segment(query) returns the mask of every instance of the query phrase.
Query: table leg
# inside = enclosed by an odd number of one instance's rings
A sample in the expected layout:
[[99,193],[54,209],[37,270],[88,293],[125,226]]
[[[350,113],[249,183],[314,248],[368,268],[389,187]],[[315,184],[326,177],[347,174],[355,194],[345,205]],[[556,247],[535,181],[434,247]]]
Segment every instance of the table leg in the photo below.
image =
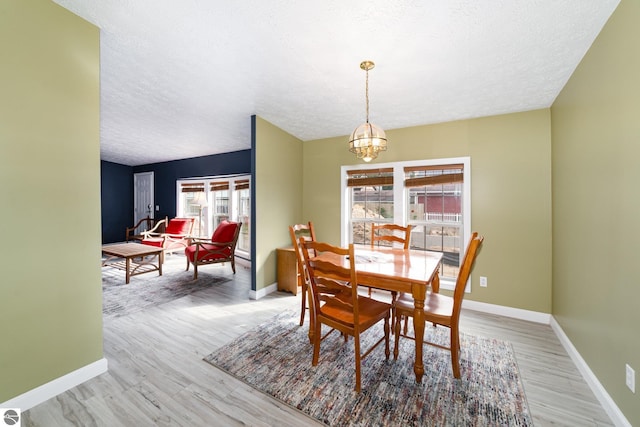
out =
[[126,279],[125,283],[128,284],[130,283],[131,262],[131,257],[127,257],[129,256],[125,257],[126,261],[126,270],[125,268]]
[[420,286],[414,285],[413,293],[414,301],[414,320],[415,342],[415,353],[414,372],[416,376],[416,382],[420,384],[424,373],[423,356],[423,348],[425,324],[424,311],[424,306],[426,291],[424,286]]
[[431,282],[431,288],[433,293],[439,293],[439,273],[437,269],[436,272]]

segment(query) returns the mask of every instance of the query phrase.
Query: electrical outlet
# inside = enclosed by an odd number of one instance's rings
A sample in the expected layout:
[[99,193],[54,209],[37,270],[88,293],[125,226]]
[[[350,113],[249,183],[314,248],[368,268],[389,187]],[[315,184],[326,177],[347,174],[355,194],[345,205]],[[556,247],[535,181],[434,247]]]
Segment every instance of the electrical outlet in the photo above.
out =
[[156,205],[156,211],[159,211],[159,205]]
[[626,364],[626,384],[629,389],[634,393],[635,393],[635,373],[634,369],[631,368],[630,365]]
[[480,287],[487,287],[487,277],[483,276],[480,276]]

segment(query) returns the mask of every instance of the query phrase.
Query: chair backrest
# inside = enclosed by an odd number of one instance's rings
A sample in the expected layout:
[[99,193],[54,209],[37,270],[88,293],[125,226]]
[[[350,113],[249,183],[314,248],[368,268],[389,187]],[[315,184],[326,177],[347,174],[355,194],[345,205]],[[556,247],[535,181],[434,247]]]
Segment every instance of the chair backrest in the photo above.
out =
[[[298,264],[298,268],[299,274],[302,274],[303,280],[308,281],[304,259],[299,243],[299,239],[302,238],[306,241],[316,241],[313,224],[310,220],[307,224],[297,224],[289,226],[289,231]],[[312,253],[312,258],[316,253]]]
[[163,218],[152,218],[151,221],[152,225],[151,228],[146,231],[156,230],[154,231],[162,234],[165,230],[166,226],[168,223],[168,217],[166,216]]
[[151,229],[147,230],[145,230],[149,233],[164,233],[166,229],[168,222],[169,222],[168,217],[165,216],[164,218],[160,219],[153,219],[154,223],[153,227]]
[[402,244],[404,249],[409,249],[412,226],[405,227],[397,224],[378,224],[372,223],[371,243],[371,247],[377,246],[376,244],[380,245],[380,242],[386,242],[389,246],[393,246],[394,242],[397,243]]
[[[164,229],[160,230],[156,230],[159,226],[156,225],[162,221],[159,219],[155,219],[148,216],[147,217],[140,219],[134,226],[126,228],[126,242],[134,238],[136,239],[145,232],[151,232],[152,230],[155,232],[163,232]],[[166,221],[163,222],[166,223]]]
[[[354,315],[354,324],[358,325],[358,296],[357,275],[355,267],[355,261],[354,247],[351,243],[348,248],[342,248],[325,243],[305,240],[301,238],[299,241],[301,246],[306,268],[309,275],[309,282],[312,298],[312,308],[315,313],[320,313],[321,302],[338,297],[343,304],[348,302],[348,296],[350,296]],[[327,259],[320,260],[315,258],[322,255]],[[341,298],[336,296],[342,294]],[[315,252],[316,257],[312,256]]]
[[242,224],[241,222],[236,222],[224,220],[218,226],[215,230],[213,234],[211,239],[212,243],[221,243],[227,244],[231,243],[231,249],[234,250],[238,239]]
[[195,219],[196,218],[172,218],[167,225],[165,230],[165,234],[173,235],[178,236],[189,236],[191,235]]
[[458,317],[461,309],[462,300],[464,296],[465,287],[474,265],[479,250],[485,237],[479,236],[477,232],[473,232],[466,249],[465,252],[462,265],[459,271],[454,291],[454,301],[453,316]]
[[132,227],[129,228],[132,229],[134,233],[138,233],[143,231],[147,231],[153,228],[154,220],[154,219],[149,216],[142,218]]

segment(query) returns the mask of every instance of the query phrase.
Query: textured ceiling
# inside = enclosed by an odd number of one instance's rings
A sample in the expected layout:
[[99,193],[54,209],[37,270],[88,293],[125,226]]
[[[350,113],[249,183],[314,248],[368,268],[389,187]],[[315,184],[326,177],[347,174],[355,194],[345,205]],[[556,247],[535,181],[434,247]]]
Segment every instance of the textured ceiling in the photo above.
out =
[[550,107],[620,0],[420,0],[408,1],[368,0],[278,1],[254,0],[237,1],[207,0],[53,0],[101,29],[101,159],[127,165],[137,165],[220,153],[250,148],[250,116],[256,114],[302,140],[348,135],[365,119],[365,73],[358,67],[361,60],[372,59],[377,65],[369,74],[370,120],[384,130]]

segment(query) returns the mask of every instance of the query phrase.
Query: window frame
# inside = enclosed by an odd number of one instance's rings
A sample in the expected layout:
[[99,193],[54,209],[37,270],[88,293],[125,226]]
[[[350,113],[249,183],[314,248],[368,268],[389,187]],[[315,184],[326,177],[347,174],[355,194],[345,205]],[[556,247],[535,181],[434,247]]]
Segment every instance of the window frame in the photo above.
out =
[[[402,161],[385,163],[346,165],[341,166],[341,221],[340,239],[342,247],[348,245],[351,241],[351,195],[350,188],[347,184],[348,171],[359,170],[393,168],[393,193],[394,205],[393,222],[405,226],[410,223],[407,201],[408,197],[408,188],[404,186],[405,176],[404,167],[433,166],[441,166],[459,164],[463,164],[462,203],[462,231],[460,253],[460,262],[462,262],[464,252],[466,248],[466,242],[471,234],[471,160],[470,156],[448,158]],[[442,289],[452,290],[455,286],[455,280],[441,278],[440,285]],[[470,293],[470,278],[465,291]]]

